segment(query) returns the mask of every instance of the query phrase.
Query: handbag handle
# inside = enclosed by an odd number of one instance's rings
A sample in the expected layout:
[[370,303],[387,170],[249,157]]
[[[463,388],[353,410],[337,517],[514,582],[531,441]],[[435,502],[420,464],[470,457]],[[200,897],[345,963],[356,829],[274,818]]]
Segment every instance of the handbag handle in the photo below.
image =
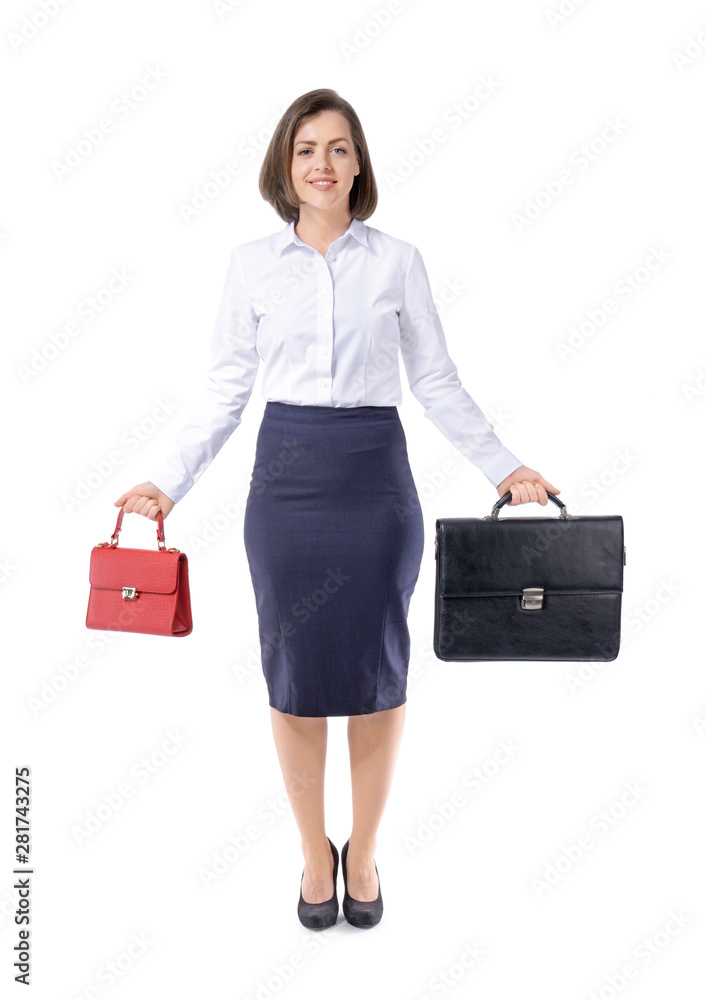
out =
[[[110,547],[116,547],[118,544],[118,536],[121,530],[125,509],[123,504],[118,515],[115,529],[110,539]],[[157,530],[158,550],[166,550],[163,521],[163,516],[160,510],[157,514],[157,519],[158,525]]]
[[[492,508],[491,514],[483,518],[486,520],[498,520],[498,513],[502,506],[508,502],[513,497],[510,490],[496,501]],[[574,519],[574,516],[569,513],[565,504],[552,493],[546,490],[548,498],[560,508],[560,519]]]

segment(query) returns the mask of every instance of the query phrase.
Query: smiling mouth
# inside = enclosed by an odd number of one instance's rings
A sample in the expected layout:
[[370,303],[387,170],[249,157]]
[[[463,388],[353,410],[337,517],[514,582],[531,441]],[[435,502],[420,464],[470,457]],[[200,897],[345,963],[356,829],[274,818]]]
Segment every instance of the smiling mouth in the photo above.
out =
[[324,187],[325,186],[329,186],[337,182],[334,180],[321,180],[319,181],[309,181],[308,183],[314,186]]

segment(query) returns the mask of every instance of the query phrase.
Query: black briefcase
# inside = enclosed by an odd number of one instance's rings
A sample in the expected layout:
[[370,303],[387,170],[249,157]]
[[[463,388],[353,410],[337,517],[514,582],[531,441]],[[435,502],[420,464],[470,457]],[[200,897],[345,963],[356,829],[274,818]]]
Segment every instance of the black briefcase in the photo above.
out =
[[562,501],[548,491],[547,497],[560,508],[560,517],[498,517],[499,509],[512,498],[509,491],[495,502],[490,515],[483,518],[441,518],[436,521],[436,572],[434,630],[434,653],[443,661],[536,660],[613,660],[619,655],[624,564],[626,560],[622,515],[571,515]]

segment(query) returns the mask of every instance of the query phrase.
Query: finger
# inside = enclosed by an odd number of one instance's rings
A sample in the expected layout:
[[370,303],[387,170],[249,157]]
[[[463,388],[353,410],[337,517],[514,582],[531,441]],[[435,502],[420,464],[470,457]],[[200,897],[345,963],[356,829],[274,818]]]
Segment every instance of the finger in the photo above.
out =
[[121,496],[117,502],[121,506],[126,503],[131,499],[136,498],[140,496],[139,492],[133,488],[129,490],[124,492]]
[[155,502],[150,509],[147,516],[154,521],[158,520],[157,519],[157,515],[161,510],[161,506]]
[[546,505],[548,502],[548,498],[544,487],[539,481],[535,485],[538,496],[538,502],[542,505]]
[[146,501],[140,512],[142,515],[152,520],[156,520],[156,508],[159,506],[153,498],[146,498]]
[[521,483],[514,483],[511,487],[513,499],[509,504],[518,505],[527,501],[528,497],[525,486]]
[[528,500],[532,502],[537,502],[538,498],[538,495],[536,487],[537,484],[530,480],[525,480],[524,484],[526,488],[528,496]]

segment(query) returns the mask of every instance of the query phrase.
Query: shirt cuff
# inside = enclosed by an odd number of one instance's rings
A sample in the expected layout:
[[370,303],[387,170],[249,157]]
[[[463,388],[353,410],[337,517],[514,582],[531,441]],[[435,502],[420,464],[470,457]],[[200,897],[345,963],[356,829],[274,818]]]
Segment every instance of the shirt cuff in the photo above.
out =
[[494,456],[487,460],[480,467],[482,471],[495,488],[506,478],[524,463],[505,447],[501,446]]
[[184,497],[194,484],[190,477],[185,479],[183,475],[171,466],[167,460],[156,467],[150,477],[150,481],[163,493],[176,504]]

